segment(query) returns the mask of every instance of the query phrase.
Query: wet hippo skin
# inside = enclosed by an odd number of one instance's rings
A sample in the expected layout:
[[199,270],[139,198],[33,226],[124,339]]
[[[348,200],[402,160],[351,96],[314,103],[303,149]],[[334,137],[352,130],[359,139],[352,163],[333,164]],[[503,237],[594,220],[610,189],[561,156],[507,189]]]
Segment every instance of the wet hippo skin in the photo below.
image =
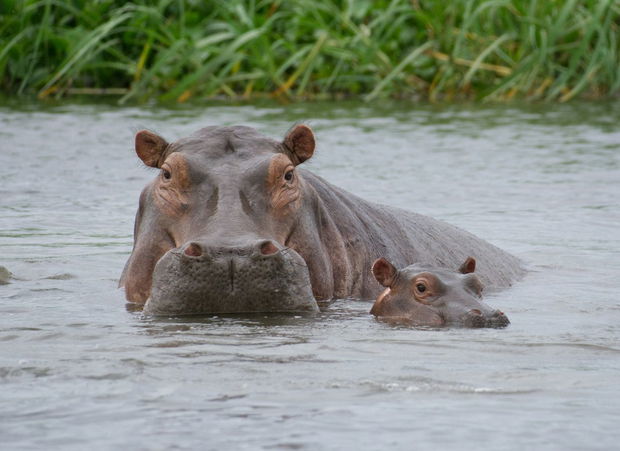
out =
[[385,258],[378,259],[373,265],[372,271],[377,281],[386,288],[379,296],[369,312],[384,321],[400,324],[437,327],[452,325],[477,328],[486,327],[506,327],[510,322],[504,313],[492,308],[482,301],[483,284],[474,272],[476,267],[476,260],[470,256],[456,271],[421,263],[417,263],[399,270]]
[[206,127],[187,137],[171,143],[151,131],[138,131],[135,141],[136,153],[145,165],[159,169],[159,174],[142,190],[134,230],[134,246],[120,280],[129,301],[144,304],[144,312],[151,314],[186,314],[260,312],[317,311],[317,301],[338,298],[374,299],[383,290],[372,274],[371,265],[378,257],[384,257],[400,268],[420,260],[438,267],[454,268],[472,254],[479,260],[478,274],[483,283],[492,288],[508,287],[522,272],[519,260],[496,247],[454,226],[411,212],[366,201],[331,184],[301,167],[314,154],[315,138],[309,127],[297,124],[280,141],[267,138],[248,126]]

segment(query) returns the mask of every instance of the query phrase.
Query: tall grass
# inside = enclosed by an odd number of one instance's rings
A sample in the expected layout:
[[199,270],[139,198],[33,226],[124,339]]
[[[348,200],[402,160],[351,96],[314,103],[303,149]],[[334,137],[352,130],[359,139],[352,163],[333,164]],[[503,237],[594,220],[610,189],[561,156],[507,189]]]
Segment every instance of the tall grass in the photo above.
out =
[[0,0],[0,90],[8,94],[35,94],[42,98],[78,93],[87,94],[112,93],[121,95],[121,102],[151,99],[182,102],[189,99],[220,96],[249,98],[266,96],[301,98],[363,96],[368,100],[386,96],[438,100],[467,99],[502,100],[514,98],[567,101],[579,96],[600,97],[618,94],[620,86],[620,0],[461,0],[457,1],[403,0],[237,0],[220,1],[176,0],[135,0],[131,2],[108,0]]

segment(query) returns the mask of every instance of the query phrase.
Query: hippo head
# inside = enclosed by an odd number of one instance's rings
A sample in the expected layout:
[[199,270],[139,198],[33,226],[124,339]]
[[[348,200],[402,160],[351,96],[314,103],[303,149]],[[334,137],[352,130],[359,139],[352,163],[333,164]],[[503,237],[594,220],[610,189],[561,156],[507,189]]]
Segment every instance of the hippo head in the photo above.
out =
[[422,264],[416,264],[397,270],[385,257],[375,261],[372,270],[377,281],[387,288],[377,299],[370,312],[376,316],[389,321],[424,326],[440,327],[446,325],[460,325],[466,327],[503,327],[509,325],[509,320],[501,311],[493,309],[481,301],[483,288],[482,281],[474,274],[476,263],[474,258],[468,257],[458,270],[454,271]]
[[250,127],[206,127],[187,138],[170,143],[152,132],[140,130],[135,137],[135,151],[146,166],[160,169],[157,175],[141,193],[134,229],[134,246],[120,280],[129,302],[144,303],[144,312],[148,314],[190,314],[258,312],[317,311],[318,307],[312,292],[308,269],[304,260],[299,254],[287,246],[287,240],[297,225],[297,214],[303,202],[305,183],[295,167],[313,155],[315,142],[313,133],[306,125],[296,125],[281,142],[264,137]]

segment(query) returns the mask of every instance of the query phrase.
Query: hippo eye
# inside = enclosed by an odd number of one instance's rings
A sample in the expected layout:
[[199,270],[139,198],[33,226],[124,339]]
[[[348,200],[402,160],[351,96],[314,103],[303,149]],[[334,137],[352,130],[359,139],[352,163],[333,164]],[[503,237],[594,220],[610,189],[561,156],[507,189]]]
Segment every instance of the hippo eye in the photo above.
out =
[[416,286],[416,288],[420,293],[424,293],[426,290],[426,286],[424,284],[420,283],[419,282]]
[[166,169],[162,169],[162,175],[163,179],[167,181],[171,179],[171,172]]
[[290,170],[286,172],[284,176],[285,180],[290,182],[293,179],[294,175],[294,171],[292,170]]

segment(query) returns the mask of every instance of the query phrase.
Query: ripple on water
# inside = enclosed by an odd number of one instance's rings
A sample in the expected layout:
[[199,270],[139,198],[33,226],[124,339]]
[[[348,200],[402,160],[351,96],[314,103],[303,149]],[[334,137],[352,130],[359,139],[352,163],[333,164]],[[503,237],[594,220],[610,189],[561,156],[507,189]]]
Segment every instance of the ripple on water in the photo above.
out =
[[46,367],[38,367],[21,366],[17,367],[0,367],[0,379],[7,381],[16,380],[22,380],[26,378],[32,377],[37,378],[50,376],[52,373],[52,368]]
[[362,380],[358,382],[359,386],[368,389],[370,394],[375,394],[383,392],[422,392],[438,394],[443,393],[476,394],[503,395],[531,394],[541,390],[531,388],[523,389],[516,389],[513,387],[493,387],[465,384],[457,382],[439,380],[428,378],[415,378],[417,379],[409,382],[388,382],[369,380]]
[[53,280],[69,280],[74,279],[78,277],[73,274],[67,273],[60,273],[58,274],[53,275],[45,277],[44,278],[44,279]]

